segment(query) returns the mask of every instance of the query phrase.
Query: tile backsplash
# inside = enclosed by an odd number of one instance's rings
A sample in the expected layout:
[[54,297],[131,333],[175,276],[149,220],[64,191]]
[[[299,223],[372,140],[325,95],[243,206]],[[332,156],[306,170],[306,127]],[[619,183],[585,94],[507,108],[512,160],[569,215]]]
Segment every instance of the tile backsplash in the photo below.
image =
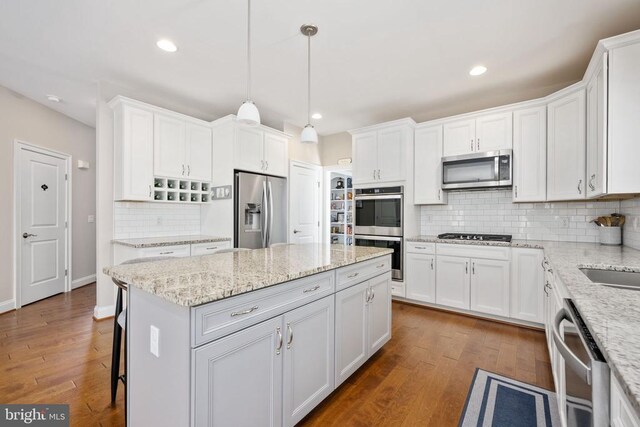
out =
[[[421,207],[421,234],[426,235],[435,235],[446,232],[464,232],[510,234],[516,239],[550,240],[559,241],[598,242],[598,227],[590,221],[595,217],[621,211],[621,202],[615,201],[541,202],[537,203],[512,203],[512,190],[487,190],[479,191],[449,192],[447,205],[425,206]],[[635,206],[628,209],[635,209],[636,215],[640,215],[640,201],[636,200]],[[625,244],[628,244],[627,237],[625,234]],[[640,237],[637,233],[635,239]]]
[[200,233],[200,213],[201,209],[199,205],[135,202],[115,202],[115,211],[114,238],[118,239],[183,235],[194,235]]
[[640,250],[640,198],[636,198],[622,201],[620,210],[626,217],[625,225],[623,227],[623,240],[625,245]]

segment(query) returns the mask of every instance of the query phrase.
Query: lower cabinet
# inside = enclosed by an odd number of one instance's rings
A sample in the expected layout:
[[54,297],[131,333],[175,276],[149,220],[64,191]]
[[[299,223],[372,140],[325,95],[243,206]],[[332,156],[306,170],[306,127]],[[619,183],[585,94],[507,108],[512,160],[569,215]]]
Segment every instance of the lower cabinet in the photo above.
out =
[[469,309],[470,305],[469,295],[470,287],[469,264],[469,258],[465,258],[445,255],[437,255],[436,280],[436,303],[442,305],[456,308]]
[[471,267],[470,300],[470,309],[478,312],[508,317],[509,315],[509,294],[510,272],[510,265],[509,261],[499,260],[477,259],[469,259]]
[[384,345],[391,337],[391,274],[387,273],[341,291],[335,294],[336,325],[335,330],[335,386],[337,387],[363,364],[367,359]]
[[409,253],[407,251],[405,264],[406,272],[405,280],[406,286],[406,298],[425,302],[436,303],[436,283],[435,254]]
[[512,248],[512,254],[511,277],[510,296],[511,294],[510,317],[522,320],[539,323],[544,323],[544,306],[543,302],[544,294],[544,271],[542,265],[544,257],[542,249],[516,248]]
[[610,425],[613,427],[640,427],[640,421],[630,403],[627,399],[619,383],[614,375],[611,375],[610,398]]

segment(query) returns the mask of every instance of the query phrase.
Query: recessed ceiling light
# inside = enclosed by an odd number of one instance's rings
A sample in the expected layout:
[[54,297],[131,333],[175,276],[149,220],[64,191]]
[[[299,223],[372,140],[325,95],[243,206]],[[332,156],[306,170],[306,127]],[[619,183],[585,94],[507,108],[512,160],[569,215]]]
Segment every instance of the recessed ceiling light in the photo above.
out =
[[46,97],[49,101],[57,103],[61,102],[61,98],[55,95],[49,94],[51,95],[46,95]]
[[167,52],[171,52],[172,53],[177,51],[177,46],[171,41],[167,39],[161,39],[157,41],[157,47]]
[[484,74],[487,70],[487,68],[481,65],[480,65],[472,68],[469,73],[472,76],[478,76]]
[[322,114],[318,113],[314,113],[312,116],[313,119],[322,119]]

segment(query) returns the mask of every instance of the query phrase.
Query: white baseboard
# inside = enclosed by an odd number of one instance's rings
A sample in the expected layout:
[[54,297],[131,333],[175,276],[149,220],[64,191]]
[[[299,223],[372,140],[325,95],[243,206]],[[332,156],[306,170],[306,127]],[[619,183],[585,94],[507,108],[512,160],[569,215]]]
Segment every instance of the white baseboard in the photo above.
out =
[[115,305],[110,305],[108,306],[95,306],[94,308],[94,312],[93,317],[97,320],[105,319],[106,318],[113,317],[115,312]]
[[76,279],[72,281],[71,286],[72,290],[81,287],[95,282],[96,280],[96,274],[92,274],[87,276]]
[[15,300],[13,299],[5,301],[1,302],[0,303],[0,313],[2,313],[15,309]]

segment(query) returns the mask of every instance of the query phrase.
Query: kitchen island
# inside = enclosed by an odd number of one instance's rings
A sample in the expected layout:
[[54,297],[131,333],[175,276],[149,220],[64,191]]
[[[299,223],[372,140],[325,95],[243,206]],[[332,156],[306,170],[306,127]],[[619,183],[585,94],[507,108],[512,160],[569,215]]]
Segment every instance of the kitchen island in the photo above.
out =
[[128,425],[198,426],[203,425],[295,425],[391,338],[391,250],[356,246],[306,244],[210,255],[104,268],[104,272],[114,278],[128,284],[127,363]]

